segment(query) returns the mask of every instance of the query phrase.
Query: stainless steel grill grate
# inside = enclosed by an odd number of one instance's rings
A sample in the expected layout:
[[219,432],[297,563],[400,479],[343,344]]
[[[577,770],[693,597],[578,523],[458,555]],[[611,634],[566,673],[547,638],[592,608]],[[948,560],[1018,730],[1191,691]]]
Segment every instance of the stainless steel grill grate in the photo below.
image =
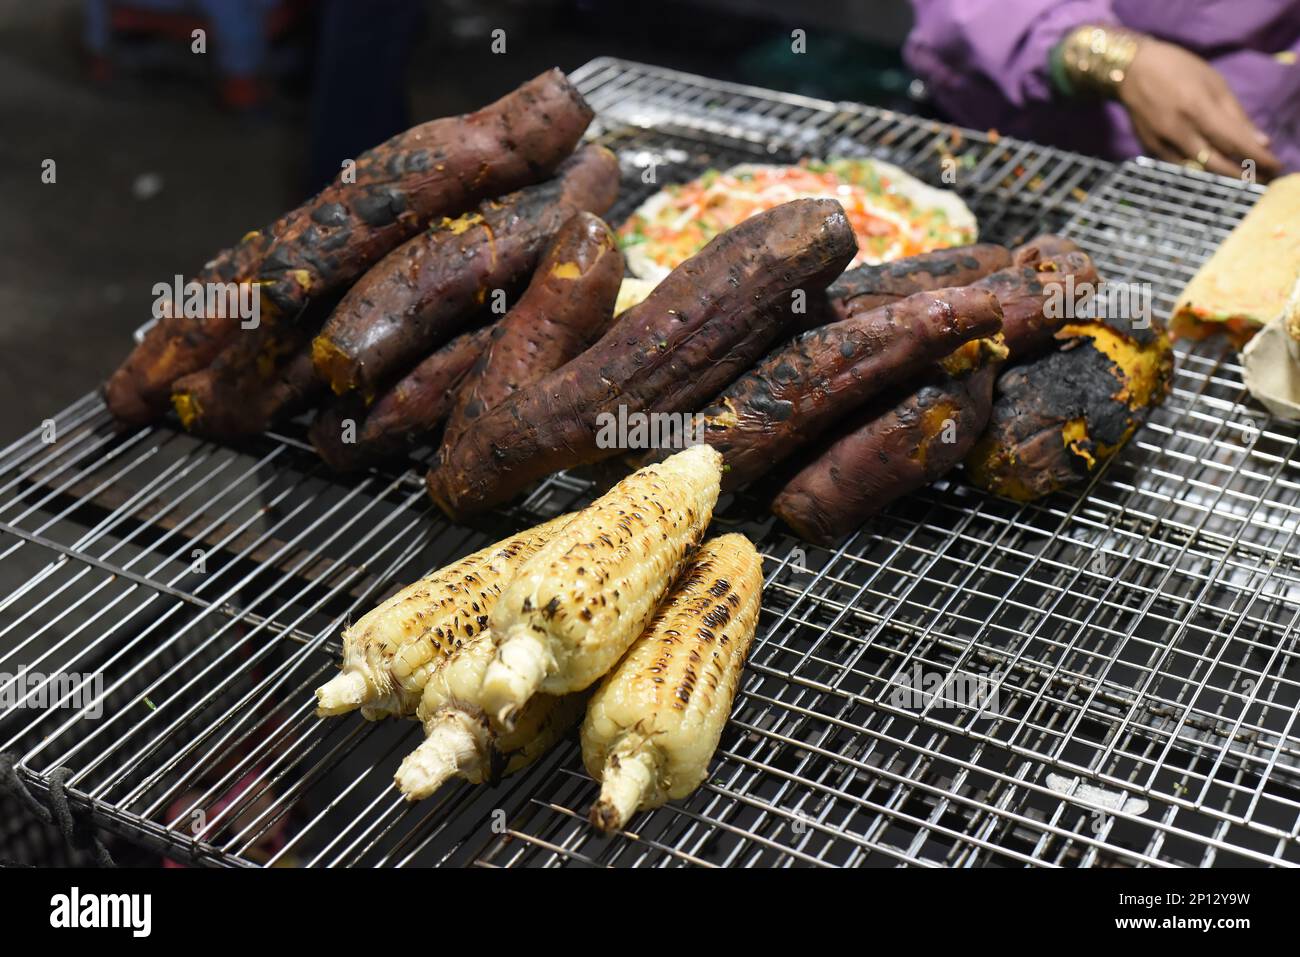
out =
[[[56,767],[69,767],[72,799],[91,804],[103,825],[182,860],[219,864],[742,865],[1118,866],[1300,863],[1300,674],[1299,462],[1297,433],[1248,404],[1234,357],[1213,343],[1181,350],[1174,395],[1085,491],[1019,507],[947,481],[909,498],[833,552],[799,545],[745,500],[725,508],[718,521],[749,531],[765,553],[767,585],[759,639],[709,783],[688,801],[637,818],[630,833],[608,840],[589,833],[582,816],[594,793],[571,744],[497,790],[454,786],[411,808],[391,788],[392,771],[419,734],[413,724],[314,719],[311,690],[334,669],[339,624],[434,565],[581,500],[588,484],[574,475],[549,478],[521,506],[478,531],[449,525],[429,509],[415,470],[334,482],[291,428],[232,449],[199,442],[168,427],[115,434],[97,397],[88,396],[53,419],[55,442],[39,428],[0,453],[0,567],[22,584],[0,601],[0,686],[29,705],[0,717],[0,749],[18,756],[21,776],[39,794]],[[660,185],[742,157],[869,152],[938,182],[948,156],[988,238],[1011,242],[1042,229],[1064,229],[1094,255],[1108,279],[1151,282],[1161,311],[1259,194],[1256,189],[1142,160],[1120,166],[857,106],[786,96],[605,58],[575,75],[600,114],[598,135],[621,153],[628,187],[617,216],[652,189],[639,172],[654,162]],[[906,699],[915,678],[985,682],[984,706],[961,709]],[[87,707],[79,680],[100,695]],[[30,707],[48,692],[57,708]]]

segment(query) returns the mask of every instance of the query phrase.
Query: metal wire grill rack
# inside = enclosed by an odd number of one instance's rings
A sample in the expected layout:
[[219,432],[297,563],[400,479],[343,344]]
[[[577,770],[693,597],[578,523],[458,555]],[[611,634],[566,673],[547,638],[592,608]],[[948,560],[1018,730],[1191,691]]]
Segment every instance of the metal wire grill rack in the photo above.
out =
[[[503,532],[580,503],[589,486],[581,476],[555,475],[482,529],[451,526],[427,507],[417,472],[374,471],[355,483],[335,480],[313,458],[296,425],[233,449],[198,441],[170,427],[115,433],[98,398],[90,394],[0,453],[0,567],[21,583],[0,601],[0,691],[13,706],[0,717],[0,750],[14,754],[22,781],[40,795],[56,767],[70,768],[69,796],[106,827],[183,862],[235,865],[606,865],[1123,866],[1300,864],[1300,683],[1297,673],[1300,602],[1300,459],[1296,429],[1270,420],[1245,396],[1235,358],[1215,342],[1180,349],[1175,392],[1150,422],[1086,488],[1025,506],[989,497],[951,478],[905,500],[833,551],[803,546],[742,499],[723,509],[718,523],[749,532],[765,555],[766,588],[759,637],[709,781],[690,799],[636,818],[622,837],[597,838],[583,822],[593,791],[571,742],[499,789],[451,785],[420,805],[405,806],[390,783],[398,761],[417,741],[414,723],[314,719],[311,692],[335,667],[338,628],[405,582]],[[618,151],[627,176],[617,219],[660,184],[743,158],[862,153],[890,160],[939,185],[950,168],[988,238],[1010,243],[1041,229],[1063,229],[1092,253],[1108,279],[1151,283],[1160,312],[1257,197],[1258,189],[1144,160],[1121,166],[858,106],[788,96],[605,58],[574,74],[599,114],[595,135]],[[941,688],[979,681],[979,704],[950,708]]]

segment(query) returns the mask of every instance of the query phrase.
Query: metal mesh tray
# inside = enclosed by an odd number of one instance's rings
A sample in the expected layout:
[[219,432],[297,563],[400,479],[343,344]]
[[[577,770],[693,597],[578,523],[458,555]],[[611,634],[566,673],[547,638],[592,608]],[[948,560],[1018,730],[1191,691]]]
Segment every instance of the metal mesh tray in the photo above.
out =
[[[724,503],[717,523],[748,532],[764,552],[766,587],[759,636],[709,780],[692,798],[638,817],[622,837],[596,837],[582,819],[594,792],[571,742],[497,789],[454,785],[411,807],[390,785],[398,761],[419,739],[415,723],[314,719],[312,691],[335,667],[339,626],[418,575],[505,532],[582,502],[590,483],[573,474],[548,478],[522,504],[475,529],[450,525],[427,506],[417,467],[341,482],[324,471],[293,426],[233,448],[200,442],[168,426],[118,434],[92,394],[27,436],[0,452],[0,566],[22,584],[0,600],[0,691],[24,699],[0,716],[0,750],[15,754],[23,781],[39,795],[56,767],[70,768],[69,794],[105,827],[180,860],[206,864],[779,865],[1113,866],[1299,864],[1300,752],[1297,617],[1300,613],[1300,467],[1296,432],[1248,403],[1235,357],[1216,342],[1180,348],[1174,393],[1143,430],[1084,489],[1023,506],[982,494],[951,478],[902,501],[834,551],[803,546],[744,498]],[[979,217],[984,238],[1013,243],[1041,230],[1062,230],[1087,248],[1107,279],[1151,282],[1160,313],[1258,196],[1258,189],[1152,162],[1111,163],[889,113],[728,84],[605,58],[574,74],[599,114],[593,135],[618,151],[626,176],[616,221],[655,188],[737,160],[855,153],[889,159],[938,186],[944,157],[958,160],[957,188]],[[948,681],[979,679],[995,692],[981,707],[918,706],[898,694],[917,674]],[[651,161],[659,183],[642,182]]]

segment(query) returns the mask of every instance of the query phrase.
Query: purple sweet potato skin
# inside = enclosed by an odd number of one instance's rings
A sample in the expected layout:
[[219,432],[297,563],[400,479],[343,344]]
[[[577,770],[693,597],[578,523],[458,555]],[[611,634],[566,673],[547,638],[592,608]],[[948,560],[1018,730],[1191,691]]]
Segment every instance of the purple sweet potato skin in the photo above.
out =
[[924,372],[928,366],[971,339],[992,335],[1000,329],[1002,316],[996,297],[986,290],[964,287],[913,294],[908,298],[805,333],[767,356],[704,409],[705,441],[723,454],[726,465],[724,488],[735,488],[754,480],[802,446],[832,428],[836,422],[880,392]]
[[231,441],[260,432],[308,407],[322,390],[310,362],[310,332],[305,328],[263,324],[254,330],[237,329],[233,339],[206,368],[182,377],[173,384],[173,399],[187,430],[216,440]]
[[1012,252],[999,244],[981,243],[937,250],[876,265],[861,266],[846,272],[827,288],[826,294],[832,313],[828,321],[837,321],[898,301],[916,293],[967,285],[1012,263]]
[[[167,315],[154,324],[104,385],[104,398],[109,411],[120,422],[127,425],[144,425],[160,417],[167,411],[173,385],[179,378],[207,367],[232,340],[239,329],[240,319],[233,315],[193,317]],[[255,279],[275,231],[281,225],[277,223],[262,230],[250,232],[238,244],[223,251],[188,281],[205,286],[209,283],[244,283]]]
[[578,211],[601,213],[612,204],[618,190],[618,160],[605,148],[588,145],[563,164],[554,179],[481,204],[475,213],[441,223],[395,249],[356,283],[337,307],[314,344],[315,368],[337,395],[356,390],[367,396],[376,395],[467,324],[493,289],[514,287],[529,275],[553,234]]
[[1098,274],[1088,254],[1078,251],[1064,251],[1050,257],[1035,257],[1026,264],[1008,267],[977,281],[972,287],[988,290],[998,298],[1003,314],[1003,335],[1006,346],[1014,359],[1024,358],[1042,351],[1051,345],[1056,331],[1069,320],[1064,311],[1054,312],[1048,306],[1055,287],[1062,287],[1056,291],[1064,294],[1068,278],[1073,277],[1074,286],[1098,282]]
[[460,389],[444,430],[441,455],[448,455],[458,440],[485,412],[498,405],[515,392],[571,360],[603,333],[610,323],[624,271],[624,261],[613,232],[599,216],[583,211],[572,217],[555,236],[542,256],[528,287],[513,308],[494,326],[491,339]]
[[603,416],[627,412],[692,412],[745,369],[790,327],[789,302],[795,289],[822,289],[853,258],[857,244],[842,208],[835,200],[795,200],[754,216],[721,235],[665,278],[646,300],[623,313],[593,347],[483,415],[427,479],[433,499],[452,517],[471,514],[510,498],[534,480],[559,469],[610,457],[626,450],[599,447],[597,437]]
[[[896,499],[930,483],[965,458],[991,420],[996,379],[1006,360],[999,361],[986,357],[981,365],[965,375],[950,375],[936,368],[921,388],[898,399],[897,404],[875,403],[858,416],[789,481],[773,501],[772,510],[804,539],[825,545],[836,541]],[[1014,264],[980,279],[972,286],[994,293],[1003,312],[1002,337],[1010,362],[1031,357],[1052,347],[1056,331],[1069,320],[1046,307],[1053,288],[1072,276],[1076,285],[1099,281],[1092,260],[1068,239],[1044,234],[1013,251]],[[953,425],[948,434],[952,442],[937,441],[929,411],[947,407]]]
[[420,230],[433,217],[459,215],[485,198],[513,191],[546,179],[575,148],[594,113],[561,71],[552,68],[475,113],[429,121],[404,132],[357,157],[354,182],[345,182],[346,170],[317,196],[291,213],[267,254],[260,273],[264,298],[281,318],[295,318],[310,300],[349,284],[387,253]]
[[[457,392],[490,341],[494,326],[486,326],[457,336],[430,355],[367,408],[357,395],[338,397],[319,414],[309,431],[309,438],[323,460],[336,472],[346,472],[408,453],[435,433],[452,407]],[[346,419],[354,420],[355,442],[343,442],[343,426]]]
[[772,511],[806,541],[830,546],[900,496],[931,483],[961,461],[976,442],[989,420],[997,364],[987,362],[964,375],[956,376],[935,372],[921,387],[899,399],[896,395],[865,407],[850,422],[847,428],[786,484],[772,502]]
[[1054,234],[1041,234],[1012,250],[1012,262],[1008,265],[1034,265],[1042,260],[1051,259],[1070,253],[1083,252],[1076,243],[1068,238]]

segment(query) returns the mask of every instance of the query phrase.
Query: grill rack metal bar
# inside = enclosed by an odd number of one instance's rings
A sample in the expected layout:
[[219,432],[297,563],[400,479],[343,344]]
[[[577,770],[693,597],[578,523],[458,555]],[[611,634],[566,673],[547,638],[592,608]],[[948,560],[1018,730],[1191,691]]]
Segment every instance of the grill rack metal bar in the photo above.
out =
[[[1300,452],[1295,428],[1269,419],[1246,398],[1235,358],[1214,342],[1180,348],[1176,388],[1164,408],[1085,489],[1024,506],[993,499],[948,478],[902,502],[834,550],[803,546],[743,497],[720,510],[718,525],[750,533],[764,554],[766,591],[759,636],[710,780],[688,801],[637,818],[625,836],[599,838],[582,819],[593,792],[571,742],[499,789],[450,786],[419,806],[405,806],[390,785],[392,770],[419,735],[413,724],[314,719],[309,692],[333,670],[339,626],[405,582],[514,528],[580,504],[590,485],[577,474],[547,478],[522,504],[473,529],[450,526],[423,503],[418,470],[373,472],[357,483],[335,481],[312,456],[297,424],[232,449],[199,442],[168,427],[116,434],[93,394],[54,417],[55,442],[37,429],[0,451],[0,569],[27,576],[0,603],[0,691],[32,703],[48,691],[55,707],[10,709],[0,717],[0,749],[16,752],[24,781],[42,793],[55,766],[71,768],[71,798],[91,806],[107,828],[182,860],[205,864],[579,866],[1160,866],[1228,863],[1298,865],[1300,816],[1300,648]],[[878,156],[938,185],[951,168],[986,237],[1013,243],[1041,230],[1063,230],[1091,252],[1107,279],[1150,283],[1159,313],[1259,195],[1258,188],[1143,160],[1120,165],[865,107],[767,91],[604,58],[573,74],[599,115],[592,134],[618,151],[628,187],[611,217],[623,217],[650,190],[639,173],[653,162],[662,184],[741,160],[848,154]],[[914,673],[946,681],[983,679],[996,696],[970,709],[900,699]]]

